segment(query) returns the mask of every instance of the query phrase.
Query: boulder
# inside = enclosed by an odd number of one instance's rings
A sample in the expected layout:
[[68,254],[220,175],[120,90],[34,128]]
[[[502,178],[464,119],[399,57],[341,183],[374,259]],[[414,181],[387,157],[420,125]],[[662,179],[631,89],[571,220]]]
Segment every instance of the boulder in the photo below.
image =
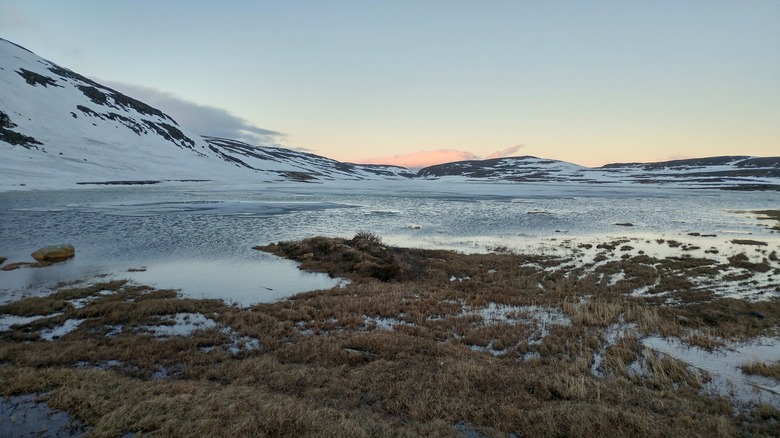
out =
[[61,261],[73,257],[75,254],[75,249],[72,245],[66,244],[64,245],[48,246],[39,249],[32,253],[33,258],[39,261]]

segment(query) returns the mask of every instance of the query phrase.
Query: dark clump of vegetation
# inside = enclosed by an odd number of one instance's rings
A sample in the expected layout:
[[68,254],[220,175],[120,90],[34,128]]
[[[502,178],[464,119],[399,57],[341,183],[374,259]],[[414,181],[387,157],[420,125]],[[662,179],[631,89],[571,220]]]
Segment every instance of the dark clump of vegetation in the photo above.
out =
[[358,232],[353,239],[339,239],[320,237],[309,238],[298,242],[282,242],[265,246],[258,246],[254,248],[301,262],[300,269],[327,273],[333,277],[343,277],[360,281],[375,279],[386,282],[407,280],[419,274],[424,256],[414,250],[400,251],[396,248],[389,248],[383,244],[379,237],[369,232]]
[[743,253],[734,255],[728,258],[730,264],[736,267],[747,269],[751,271],[760,272],[767,272],[771,270],[771,266],[765,261],[759,263],[755,263],[751,262],[748,256]]
[[768,246],[767,242],[760,241],[749,239],[733,239],[731,242],[735,244],[744,245],[764,246]]

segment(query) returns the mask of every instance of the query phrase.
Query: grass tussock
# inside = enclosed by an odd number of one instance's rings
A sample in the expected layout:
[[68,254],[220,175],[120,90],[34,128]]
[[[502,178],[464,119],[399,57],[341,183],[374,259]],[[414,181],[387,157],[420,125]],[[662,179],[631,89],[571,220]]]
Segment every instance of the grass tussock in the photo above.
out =
[[744,373],[772,378],[780,381],[780,362],[774,363],[755,362],[743,365],[740,368]]
[[[300,294],[285,300],[238,309],[218,301],[182,299],[173,292],[119,282],[105,282],[86,287],[65,286],[48,297],[26,299],[0,307],[1,313],[42,318],[0,333],[0,391],[5,395],[43,392],[52,408],[62,409],[93,427],[95,436],[119,436],[127,432],[156,436],[457,436],[467,429],[488,436],[696,436],[773,435],[774,413],[767,409],[738,417],[729,401],[700,392],[708,377],[680,361],[644,348],[639,338],[649,335],[674,336],[696,345],[774,333],[780,322],[780,303],[773,301],[757,304],[672,288],[681,303],[671,307],[659,293],[633,297],[632,290],[674,283],[671,279],[715,265],[705,258],[656,259],[642,255],[607,262],[593,269],[568,265],[568,260],[503,252],[474,255],[388,247],[368,232],[351,239],[315,238],[263,247],[272,252],[301,261],[303,267],[354,279],[346,287]],[[185,336],[158,336],[150,327],[170,324],[174,316],[196,314],[214,322]],[[42,334],[70,320],[82,321],[75,330],[51,341],[44,340]]]

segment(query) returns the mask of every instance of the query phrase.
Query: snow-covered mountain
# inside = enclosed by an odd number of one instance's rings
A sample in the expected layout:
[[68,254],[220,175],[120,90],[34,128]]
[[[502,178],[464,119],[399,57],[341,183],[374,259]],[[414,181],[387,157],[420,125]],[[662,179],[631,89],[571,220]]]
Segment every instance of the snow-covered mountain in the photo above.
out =
[[561,161],[542,159],[531,156],[523,156],[478,160],[471,160],[448,163],[431,166],[422,169],[418,172],[418,176],[428,178],[456,176],[472,179],[487,179],[526,182],[537,182],[556,181],[560,182],[582,180],[589,169],[575,164]]
[[201,137],[191,132],[161,111],[65,68],[58,66],[11,42],[0,38],[0,187],[63,187],[87,183],[122,182],[146,183],[167,180],[208,180],[228,182],[250,182],[291,180],[304,181],[348,179],[407,178],[415,174],[405,168],[390,166],[353,165],[306,153],[275,147],[254,146],[233,140]]
[[649,184],[672,184],[690,187],[707,187],[780,190],[780,157],[761,157],[733,156],[692,159],[652,163],[623,163],[609,164],[599,168],[589,168],[566,162],[528,156],[481,160],[473,160],[442,164],[423,168],[417,173],[420,178],[464,178],[474,180],[494,180],[524,182],[574,182],[598,184],[610,183]]
[[316,155],[278,147],[259,147],[235,140],[213,137],[203,137],[208,144],[212,152],[224,160],[241,168],[270,173],[275,173],[284,178],[301,181],[308,181],[326,179],[344,179],[411,178],[415,177],[415,173],[408,169],[396,166],[356,164],[342,162]]
[[271,181],[301,181],[409,179],[413,178],[529,182],[571,182],[601,184],[672,184],[690,187],[718,187],[780,190],[780,157],[763,158],[742,156],[719,157],[651,163],[620,163],[591,169],[571,163],[528,156],[454,162],[427,167],[416,173],[403,167],[344,163],[320,156],[278,147],[256,146],[230,139],[197,136],[158,109],[48,61],[13,43],[0,38],[0,190],[19,188],[66,188],[81,184],[139,184],[166,181],[210,181],[230,183],[247,183]]
[[713,157],[677,160],[652,163],[621,163],[609,164],[592,171],[610,178],[647,184],[682,183],[706,186],[724,186],[748,188],[758,188],[776,189],[780,188],[780,157],[721,156]]

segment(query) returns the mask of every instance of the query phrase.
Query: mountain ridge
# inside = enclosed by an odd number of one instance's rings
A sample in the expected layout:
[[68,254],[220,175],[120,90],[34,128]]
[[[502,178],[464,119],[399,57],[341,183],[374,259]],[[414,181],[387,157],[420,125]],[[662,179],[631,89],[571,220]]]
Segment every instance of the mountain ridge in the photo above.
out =
[[17,44],[0,38],[0,142],[3,158],[0,164],[0,186],[59,186],[45,180],[57,179],[64,184],[118,183],[207,180],[229,182],[355,180],[385,178],[411,178],[414,172],[395,166],[380,166],[345,163],[311,154],[276,147],[251,145],[234,140],[200,136],[179,125],[174,119],[160,110],[61,66],[46,60]]
[[455,177],[471,179],[511,181],[522,182],[577,182],[598,184],[609,183],[664,184],[686,184],[693,187],[760,189],[780,190],[780,157],[756,157],[739,155],[695,158],[647,163],[614,163],[595,168],[591,168],[563,161],[544,159],[532,156],[510,157],[481,160],[468,160],[431,166],[421,169],[417,175],[423,178],[438,178]]
[[346,163],[317,155],[274,146],[259,146],[232,139],[196,135],[161,110],[40,57],[20,45],[0,38],[0,190],[12,188],[64,187],[94,184],[151,184],[163,181],[209,181],[233,183],[282,182],[319,182],[335,180],[355,180],[459,179],[471,181],[542,182],[570,182],[594,184],[680,184],[695,187],[729,187],[780,188],[780,157],[723,156],[650,163],[617,163],[591,168],[563,161],[527,156],[460,161],[425,167],[416,172],[400,166]]

